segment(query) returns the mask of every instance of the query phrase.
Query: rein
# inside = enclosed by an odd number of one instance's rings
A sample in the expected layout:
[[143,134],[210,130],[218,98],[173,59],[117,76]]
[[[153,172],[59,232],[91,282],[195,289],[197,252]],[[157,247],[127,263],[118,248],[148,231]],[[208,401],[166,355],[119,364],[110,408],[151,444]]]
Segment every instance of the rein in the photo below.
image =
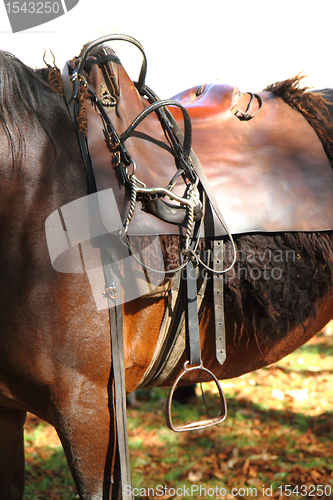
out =
[[[191,121],[187,110],[177,102],[172,100],[160,100],[145,84],[147,61],[142,45],[132,38],[124,35],[113,35],[100,38],[84,46],[80,54],[76,68],[67,63],[63,72],[63,85],[66,103],[78,134],[78,138],[87,174],[89,195],[97,190],[85,135],[77,125],[77,118],[80,110],[79,95],[81,86],[85,87],[94,105],[98,110],[104,122],[104,132],[112,153],[112,164],[116,171],[119,184],[130,190],[131,196],[128,212],[119,235],[120,241],[131,249],[126,234],[128,230],[137,200],[141,197],[158,217],[170,216],[171,222],[185,225],[185,243],[182,252],[183,263],[171,273],[184,269],[184,277],[181,281],[182,294],[186,299],[187,308],[185,314],[181,315],[186,331],[187,360],[183,369],[171,388],[167,403],[167,425],[173,430],[179,432],[192,429],[198,429],[216,424],[226,419],[226,402],[219,382],[213,373],[203,366],[201,355],[198,312],[196,269],[200,263],[203,268],[213,274],[213,285],[215,320],[216,356],[221,365],[226,359],[225,331],[223,305],[223,275],[234,265],[236,254],[234,244],[199,161],[191,148]],[[143,56],[143,61],[138,81],[135,86],[140,95],[148,99],[149,105],[138,115],[120,136],[104,108],[116,106],[116,96],[112,96],[106,91],[100,100],[82,73],[95,64],[102,65],[108,62],[121,64],[116,55],[107,53],[94,59],[87,59],[93,49],[105,42],[117,40],[130,42],[140,50]],[[108,298],[111,342],[118,452],[120,459],[121,486],[124,497],[125,486],[130,485],[129,459],[126,422],[126,391],[125,386],[121,291],[117,289],[111,266],[116,260],[115,250],[107,247],[105,241],[101,239],[101,256],[104,270],[106,294]],[[176,172],[166,187],[148,188],[137,176],[135,161],[128,152],[125,143],[128,138],[140,134],[136,130],[139,124],[151,113],[156,113],[169,145],[164,144],[175,160]],[[218,417],[174,427],[171,415],[171,404],[174,391],[181,378],[189,372],[199,370],[209,375],[216,384],[220,397],[220,412]],[[197,252],[199,237],[199,230],[202,224],[209,227],[210,233],[214,235],[211,262],[203,262]],[[227,234],[231,241],[234,251],[234,260],[228,269],[223,269],[223,237]],[[184,124],[184,133],[182,133],[167,106],[176,106],[181,110]],[[184,195],[180,196],[173,192],[176,180],[181,176],[185,185]],[[165,196],[180,205],[169,204],[160,199]],[[179,330],[179,324],[175,324],[173,330]],[[218,221],[218,226],[214,221],[213,212]],[[141,262],[143,267],[149,268]]]

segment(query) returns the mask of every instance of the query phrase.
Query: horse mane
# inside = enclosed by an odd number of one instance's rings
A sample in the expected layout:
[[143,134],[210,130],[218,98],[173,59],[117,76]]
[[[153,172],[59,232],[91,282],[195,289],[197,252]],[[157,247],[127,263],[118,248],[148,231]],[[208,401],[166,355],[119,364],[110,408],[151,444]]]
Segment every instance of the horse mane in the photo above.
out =
[[268,91],[281,98],[286,103],[303,115],[315,131],[319,138],[333,169],[333,124],[327,106],[329,102],[325,100],[324,95],[318,92],[313,92],[309,91],[309,87],[301,87],[300,84],[305,75],[296,75],[295,77],[269,85],[264,90]]
[[[8,52],[0,51],[0,120],[8,140],[11,149],[13,161],[13,166],[24,153],[24,146],[25,142],[21,124],[23,118],[32,124],[38,122],[55,147],[50,128],[50,117],[45,110],[49,110],[49,104],[53,102],[55,95],[59,105],[59,99],[49,86],[38,73],[23,63],[17,58]],[[49,103],[46,109],[45,103]]]

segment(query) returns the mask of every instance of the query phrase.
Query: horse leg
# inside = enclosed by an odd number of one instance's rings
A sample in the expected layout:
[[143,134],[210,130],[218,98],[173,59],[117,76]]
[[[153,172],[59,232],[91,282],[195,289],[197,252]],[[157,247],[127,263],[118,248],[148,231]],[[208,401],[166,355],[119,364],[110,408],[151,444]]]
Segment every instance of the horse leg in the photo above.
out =
[[113,417],[112,402],[109,403],[106,391],[86,388],[85,394],[69,394],[68,404],[62,405],[52,417],[52,423],[55,427],[64,448],[65,454],[81,500],[117,500],[121,498],[119,491],[119,467],[114,445],[115,441],[115,423]]
[[9,409],[0,407],[0,496],[1,500],[19,500],[23,498],[24,482],[24,469],[25,465],[24,454],[23,428],[26,417],[26,411]]

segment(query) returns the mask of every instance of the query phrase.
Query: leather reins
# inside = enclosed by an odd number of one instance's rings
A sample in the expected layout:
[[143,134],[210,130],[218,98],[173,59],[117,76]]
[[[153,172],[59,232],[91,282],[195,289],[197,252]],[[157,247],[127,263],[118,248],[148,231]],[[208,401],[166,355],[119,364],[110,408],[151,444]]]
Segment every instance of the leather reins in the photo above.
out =
[[[141,44],[134,39],[125,35],[110,35],[98,39],[84,46],[74,67],[67,63],[63,72],[63,85],[66,102],[77,132],[87,175],[89,194],[97,191],[94,174],[84,133],[77,127],[77,118],[80,110],[79,93],[81,83],[87,88],[91,99],[100,112],[107,130],[114,155],[113,164],[121,183],[131,189],[131,204],[120,238],[125,238],[138,193],[144,196],[153,192],[179,201],[183,214],[185,205],[188,220],[183,255],[184,261],[180,267],[184,269],[184,293],[187,305],[186,316],[186,339],[188,360],[185,364],[183,371],[172,386],[167,403],[167,423],[170,428],[178,432],[205,427],[221,422],[226,416],[226,404],[220,384],[215,375],[203,366],[201,356],[197,299],[196,267],[200,262],[205,269],[213,274],[213,284],[216,344],[216,356],[221,365],[226,358],[225,332],[223,306],[223,275],[234,264],[236,256],[234,244],[200,163],[191,147],[191,122],[187,110],[176,101],[159,99],[145,84],[147,65],[146,57]],[[150,104],[137,117],[120,136],[96,94],[82,75],[86,65],[99,64],[109,61],[119,64],[119,59],[113,54],[106,54],[95,60],[86,60],[93,49],[105,42],[120,40],[134,44],[143,53],[143,61],[138,81],[135,85],[140,95],[147,97]],[[112,269],[116,261],[116,255],[101,238],[100,247],[105,279],[105,287],[109,307],[112,359],[118,452],[120,459],[121,486],[123,494],[126,486],[131,485],[130,476],[126,416],[126,390],[125,386],[121,291],[117,289]],[[150,113],[156,113],[168,142],[170,152],[174,157],[177,170],[166,188],[145,188],[135,174],[135,163],[126,148],[125,141],[134,134],[137,127]],[[219,417],[175,427],[172,422],[171,413],[171,402],[176,385],[184,375],[193,370],[201,370],[210,375],[217,385],[221,401]],[[212,264],[202,262],[196,253],[197,243],[192,244],[193,237],[198,240],[199,228],[203,219],[201,215],[197,197],[192,194],[196,185],[206,200],[205,223],[210,225],[210,234],[214,234]],[[234,249],[234,260],[228,269],[223,269],[223,243],[222,236],[229,235]],[[166,106],[177,106],[182,112],[184,123],[184,135],[180,129]],[[177,197],[172,191],[173,184],[179,175],[183,177],[186,187],[184,197]],[[218,220],[218,225],[214,224],[213,212]],[[127,171],[132,165],[132,173]]]

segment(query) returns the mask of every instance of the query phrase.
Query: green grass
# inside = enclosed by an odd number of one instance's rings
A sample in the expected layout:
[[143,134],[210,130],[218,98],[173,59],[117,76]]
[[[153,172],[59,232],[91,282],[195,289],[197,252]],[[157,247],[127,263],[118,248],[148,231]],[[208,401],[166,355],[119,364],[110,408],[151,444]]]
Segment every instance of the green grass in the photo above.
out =
[[[168,489],[187,488],[225,488],[228,495],[233,488],[244,488],[244,495],[237,495],[233,498],[253,500],[254,496],[246,493],[246,489],[257,488],[257,499],[266,498],[279,499],[279,488],[289,484],[294,488],[298,485],[324,484],[333,489],[333,400],[331,391],[333,364],[333,336],[319,335],[308,344],[275,365],[223,383],[228,404],[228,417],[224,423],[206,430],[181,433],[175,433],[166,428],[164,408],[168,390],[160,388],[139,392],[140,408],[128,409],[128,424],[133,487],[138,489],[137,498],[153,498],[140,495],[140,489],[156,488],[159,484]],[[61,447],[50,426],[35,420],[28,423],[25,439],[26,449],[26,500],[73,500],[78,497]],[[190,407],[174,404],[173,410],[176,420],[182,422],[197,420],[205,415],[205,408],[199,395],[198,402]],[[213,407],[218,405],[214,385],[204,384],[208,404]],[[210,500],[215,496],[194,493],[193,499]],[[272,487],[273,495],[262,497],[262,486]],[[296,491],[289,496],[281,497],[296,500],[311,497],[297,495]],[[174,500],[187,498],[175,493]],[[313,498],[333,498],[333,494],[329,496],[318,496]],[[154,498],[167,499],[172,496],[159,496]]]

